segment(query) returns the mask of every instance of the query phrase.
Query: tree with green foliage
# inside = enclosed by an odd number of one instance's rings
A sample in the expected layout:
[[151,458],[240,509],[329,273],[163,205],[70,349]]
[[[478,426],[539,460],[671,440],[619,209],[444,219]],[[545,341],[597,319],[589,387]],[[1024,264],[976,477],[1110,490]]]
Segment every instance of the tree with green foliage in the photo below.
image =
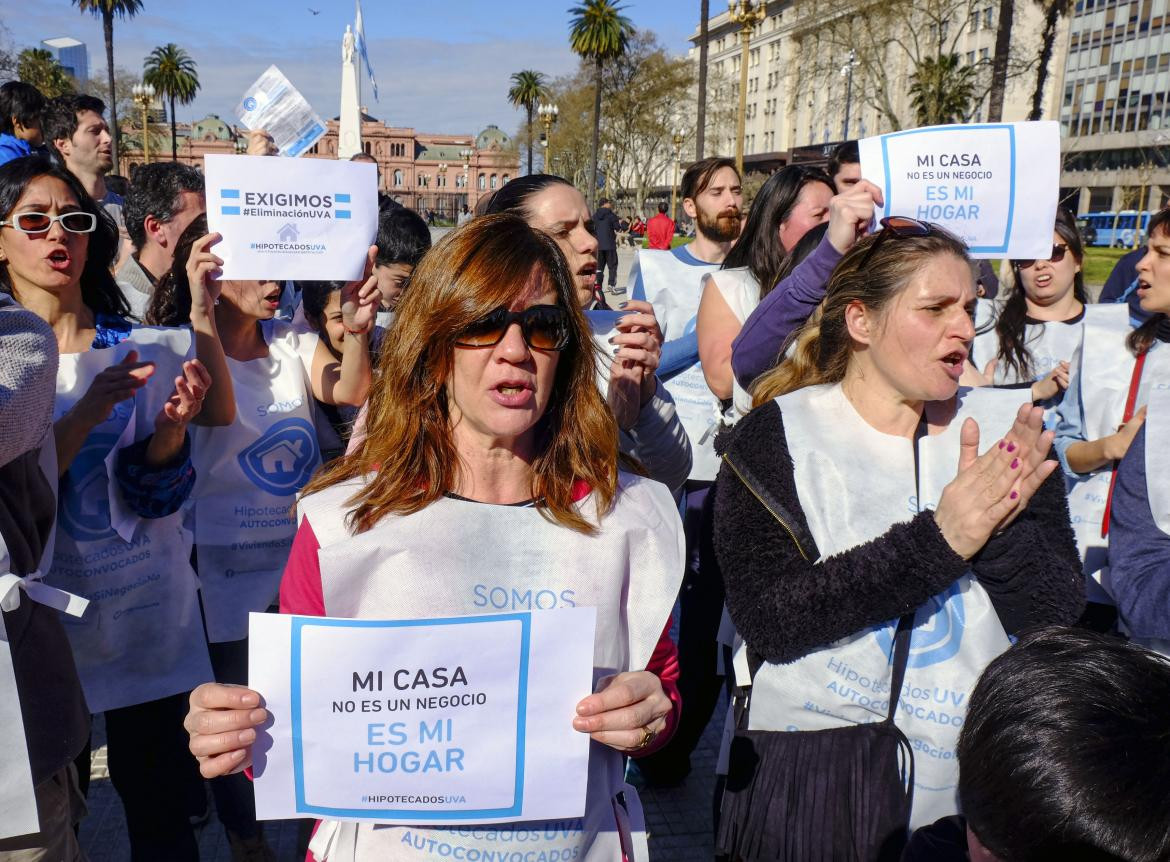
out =
[[604,64],[623,55],[634,32],[634,25],[621,13],[625,7],[618,5],[612,0],[586,0],[570,9],[570,47],[578,56],[594,64],[594,106],[588,199],[590,210],[594,208],[597,189],[597,167],[600,138],[600,122],[602,87],[602,76]]
[[543,73],[533,70],[522,70],[511,75],[512,86],[508,92],[508,98],[511,104],[525,109],[528,144],[527,173],[533,174],[533,143],[532,128],[535,110],[540,102],[548,98],[547,78]]
[[171,130],[172,160],[177,160],[177,138],[175,108],[176,102],[186,105],[191,103],[200,87],[196,65],[186,51],[173,43],[156,47],[144,61],[144,82],[153,86],[156,92],[168,100]]
[[19,80],[35,87],[48,99],[74,91],[74,84],[71,77],[48,50],[30,48],[21,51],[18,56],[16,72]]
[[117,116],[117,102],[115,80],[115,69],[113,43],[113,21],[115,17],[124,19],[134,17],[143,7],[143,0],[72,0],[82,13],[89,12],[102,20],[105,47],[110,98],[107,106],[110,113],[109,125],[111,129],[113,162],[116,171],[119,164],[119,130]]
[[941,125],[964,122],[969,117],[975,90],[975,69],[971,66],[965,66],[957,52],[940,56],[923,58],[917,65],[911,79],[910,94],[912,98],[911,104],[916,113],[916,121],[919,126]]

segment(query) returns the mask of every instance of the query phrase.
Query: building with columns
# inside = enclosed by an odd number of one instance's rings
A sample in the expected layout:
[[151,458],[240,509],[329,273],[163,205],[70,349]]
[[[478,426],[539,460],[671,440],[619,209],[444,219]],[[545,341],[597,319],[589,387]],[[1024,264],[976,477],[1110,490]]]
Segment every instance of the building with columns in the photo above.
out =
[[[392,127],[362,112],[362,149],[377,160],[379,171],[379,191],[420,213],[431,209],[440,218],[453,219],[464,204],[474,209],[478,201],[519,173],[520,156],[509,136],[492,124],[475,136],[421,133],[413,128]],[[246,146],[246,132],[212,114],[194,123],[179,126],[178,160],[201,167],[204,155],[240,153]],[[123,176],[129,176],[143,160],[140,130],[131,129],[124,133],[120,157]],[[308,158],[337,158],[339,120],[327,120],[327,132],[304,156]],[[151,129],[151,160],[170,157],[169,129]],[[158,145],[165,136],[165,146]]]

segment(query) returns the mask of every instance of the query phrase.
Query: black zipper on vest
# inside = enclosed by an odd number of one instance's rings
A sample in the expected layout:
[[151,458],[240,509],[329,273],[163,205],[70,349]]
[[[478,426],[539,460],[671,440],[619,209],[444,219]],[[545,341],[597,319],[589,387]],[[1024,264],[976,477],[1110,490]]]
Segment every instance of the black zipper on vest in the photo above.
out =
[[795,544],[799,553],[806,562],[810,561],[793,527],[766,501],[764,496],[745,475],[745,471],[740,469],[726,452],[721,458],[732,470],[739,479],[758,501],[777,521],[783,527]]

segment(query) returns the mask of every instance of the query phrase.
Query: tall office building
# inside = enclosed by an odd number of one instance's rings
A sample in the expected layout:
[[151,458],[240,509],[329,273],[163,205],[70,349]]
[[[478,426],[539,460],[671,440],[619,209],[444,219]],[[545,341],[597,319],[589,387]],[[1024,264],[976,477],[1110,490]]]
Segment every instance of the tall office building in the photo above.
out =
[[1077,0],[1072,17],[1067,58],[1064,70],[1060,116],[1064,138],[1063,197],[1080,212],[1158,208],[1170,201],[1170,0]]
[[87,48],[85,43],[70,37],[59,37],[44,40],[41,45],[53,54],[59,64],[72,76],[81,83],[89,80],[88,57]]

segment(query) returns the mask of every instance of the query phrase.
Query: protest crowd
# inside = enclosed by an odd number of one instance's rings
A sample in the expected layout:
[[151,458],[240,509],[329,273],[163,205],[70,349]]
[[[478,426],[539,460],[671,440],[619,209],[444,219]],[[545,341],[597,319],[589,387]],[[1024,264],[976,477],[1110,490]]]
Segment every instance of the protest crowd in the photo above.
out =
[[[0,862],[80,860],[94,716],[103,715],[110,777],[123,806],[134,862],[197,862],[196,827],[212,802],[237,860],[276,860],[257,814],[258,785],[277,760],[269,734],[287,720],[257,680],[254,614],[402,621],[585,607],[595,610],[591,687],[573,691],[562,729],[589,743],[576,819],[371,822],[356,816],[306,816],[304,859],[645,862],[650,851],[636,788],[679,785],[692,775],[691,755],[712,719],[725,726],[710,827],[717,860],[1170,860],[1170,208],[1153,215],[1135,276],[1102,303],[1089,302],[1076,220],[1057,208],[1048,257],[1004,260],[998,271],[945,226],[885,210],[883,185],[862,173],[857,142],[842,145],[826,169],[791,164],[771,175],[747,209],[734,160],[710,156],[685,167],[679,197],[695,238],[670,249],[676,227],[661,206],[634,261],[628,299],[610,310],[602,281],[614,284],[620,223],[611,208],[599,220],[571,181],[534,173],[508,181],[435,243],[423,216],[383,196],[346,280],[231,278],[203,171],[174,161],[141,165],[115,194],[104,103],[90,95],[45,99],[26,83],[0,87],[0,725]],[[523,769],[551,785],[560,780],[556,750],[530,750]],[[1043,218],[1044,248],[1054,202],[1019,200],[1021,222]],[[275,155],[272,140],[256,130],[243,160]],[[480,727],[486,747],[516,728]]]

